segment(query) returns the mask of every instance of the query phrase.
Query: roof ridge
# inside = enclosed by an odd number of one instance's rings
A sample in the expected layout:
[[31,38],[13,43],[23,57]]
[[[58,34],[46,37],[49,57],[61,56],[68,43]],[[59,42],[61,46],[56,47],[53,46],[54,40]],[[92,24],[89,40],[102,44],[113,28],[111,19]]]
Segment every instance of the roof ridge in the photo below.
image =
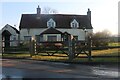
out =
[[[57,15],[70,16],[88,16],[86,15],[74,14],[39,14],[42,15]],[[24,15],[38,15],[36,14],[21,14]]]

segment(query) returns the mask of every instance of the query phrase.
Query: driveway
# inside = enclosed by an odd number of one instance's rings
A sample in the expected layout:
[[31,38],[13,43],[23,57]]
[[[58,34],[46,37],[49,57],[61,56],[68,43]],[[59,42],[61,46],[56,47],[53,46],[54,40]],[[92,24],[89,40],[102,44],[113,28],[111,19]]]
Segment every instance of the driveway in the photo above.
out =
[[6,78],[22,78],[20,79],[27,78],[76,78],[74,79],[84,78],[84,80],[114,80],[118,78],[119,77],[118,73],[119,73],[118,69],[118,65],[117,64],[115,65],[103,65],[99,64],[95,65],[89,64],[90,65],[86,64],[73,64],[65,63],[55,62],[39,61],[32,60],[16,59],[3,59],[2,62],[1,66],[2,68],[2,72],[1,77]]

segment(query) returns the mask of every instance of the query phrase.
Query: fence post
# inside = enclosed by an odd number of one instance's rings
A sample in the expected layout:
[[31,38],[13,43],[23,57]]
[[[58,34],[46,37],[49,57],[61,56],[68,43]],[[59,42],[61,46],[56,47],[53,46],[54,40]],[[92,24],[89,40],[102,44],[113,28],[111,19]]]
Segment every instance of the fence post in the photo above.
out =
[[34,41],[34,53],[36,56],[37,52],[37,44],[35,39]]
[[73,51],[72,44],[71,35],[68,35],[68,48],[69,52],[68,50],[69,54],[69,61],[72,61],[74,57],[73,55]]
[[37,54],[37,49],[36,51],[37,46],[36,48],[37,44],[36,46],[36,41],[37,40],[34,39],[30,40],[30,55],[31,57],[36,54]]
[[34,40],[30,40],[30,48],[29,49],[31,58],[34,54]]
[[89,57],[88,55],[89,61],[91,61],[91,57],[92,59],[91,54],[91,49],[92,51],[91,44],[91,36],[89,36],[88,39],[88,47]]
[[6,41],[2,40],[2,57],[4,55],[5,51],[5,42]]
[[75,46],[76,42],[74,37],[72,40],[72,48],[73,58],[75,58],[75,51],[76,47],[75,49],[76,44]]

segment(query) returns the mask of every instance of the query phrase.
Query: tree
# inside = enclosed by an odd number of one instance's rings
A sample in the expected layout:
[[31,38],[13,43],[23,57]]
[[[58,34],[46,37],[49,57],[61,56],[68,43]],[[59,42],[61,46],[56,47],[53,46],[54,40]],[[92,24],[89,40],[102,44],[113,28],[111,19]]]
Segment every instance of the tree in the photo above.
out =
[[97,47],[104,46],[108,46],[110,34],[112,34],[107,30],[103,30],[102,32],[98,32],[94,33],[91,35],[92,39],[92,45]]
[[49,7],[46,7],[43,9],[43,13],[48,14],[54,14],[58,13],[58,11]]

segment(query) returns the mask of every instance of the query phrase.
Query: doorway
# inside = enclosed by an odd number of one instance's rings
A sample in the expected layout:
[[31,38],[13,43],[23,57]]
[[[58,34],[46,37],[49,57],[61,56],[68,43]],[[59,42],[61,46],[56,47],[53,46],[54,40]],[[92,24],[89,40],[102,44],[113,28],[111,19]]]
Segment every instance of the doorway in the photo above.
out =
[[5,47],[10,47],[10,39],[11,33],[7,30],[6,30],[2,32],[2,40],[4,45],[2,46]]

